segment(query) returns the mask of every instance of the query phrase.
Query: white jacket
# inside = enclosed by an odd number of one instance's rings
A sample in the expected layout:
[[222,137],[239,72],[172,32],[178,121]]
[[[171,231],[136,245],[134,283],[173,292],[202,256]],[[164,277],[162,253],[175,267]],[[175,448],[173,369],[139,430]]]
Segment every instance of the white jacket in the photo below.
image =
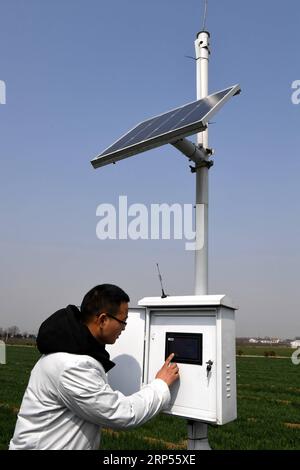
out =
[[14,434],[9,446],[9,450],[28,449],[35,450],[50,449],[69,449],[86,450],[99,448],[101,427],[106,426],[112,428],[127,429],[140,425],[150,419],[169,403],[170,393],[167,385],[162,379],[155,379],[152,383],[145,386],[138,392],[126,397],[120,391],[113,391],[108,384],[105,372],[101,364],[90,356],[65,353],[54,353],[42,357],[32,370],[29,383],[24,395],[18,417]]

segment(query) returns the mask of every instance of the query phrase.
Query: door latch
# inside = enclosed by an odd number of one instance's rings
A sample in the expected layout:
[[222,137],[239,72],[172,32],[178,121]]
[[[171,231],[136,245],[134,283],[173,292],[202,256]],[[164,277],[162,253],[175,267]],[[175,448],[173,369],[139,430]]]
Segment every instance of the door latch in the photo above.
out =
[[207,366],[206,369],[207,373],[207,377],[208,377],[211,370],[212,369],[213,361],[209,360],[206,362]]

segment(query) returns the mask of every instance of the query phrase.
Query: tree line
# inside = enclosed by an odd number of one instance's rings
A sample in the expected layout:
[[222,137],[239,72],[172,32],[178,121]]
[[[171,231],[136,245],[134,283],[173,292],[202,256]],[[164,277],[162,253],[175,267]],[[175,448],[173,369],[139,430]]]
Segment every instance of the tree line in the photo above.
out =
[[0,338],[5,341],[12,338],[21,339],[36,339],[36,335],[31,333],[26,332],[28,331],[21,332],[18,326],[14,325],[7,328],[4,328],[0,327]]

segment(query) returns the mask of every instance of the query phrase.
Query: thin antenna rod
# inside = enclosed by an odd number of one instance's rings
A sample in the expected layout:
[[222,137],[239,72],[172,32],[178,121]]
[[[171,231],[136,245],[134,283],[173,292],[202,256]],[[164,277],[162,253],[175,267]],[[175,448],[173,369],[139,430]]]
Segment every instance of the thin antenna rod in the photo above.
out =
[[204,11],[203,24],[202,31],[205,31],[206,29],[206,24],[207,12],[208,4],[208,0],[204,0]]
[[158,271],[159,278],[161,286],[162,293],[161,298],[166,298],[167,296],[164,291],[162,281],[162,277],[160,272],[158,263],[156,263]]

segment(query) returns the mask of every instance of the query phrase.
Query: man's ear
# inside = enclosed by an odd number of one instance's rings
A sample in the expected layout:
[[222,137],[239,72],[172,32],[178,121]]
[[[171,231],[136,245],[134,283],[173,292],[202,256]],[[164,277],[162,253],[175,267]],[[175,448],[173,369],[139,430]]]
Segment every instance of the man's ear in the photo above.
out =
[[105,313],[101,313],[101,314],[96,316],[96,321],[97,325],[102,326],[103,326],[106,321],[107,317]]

